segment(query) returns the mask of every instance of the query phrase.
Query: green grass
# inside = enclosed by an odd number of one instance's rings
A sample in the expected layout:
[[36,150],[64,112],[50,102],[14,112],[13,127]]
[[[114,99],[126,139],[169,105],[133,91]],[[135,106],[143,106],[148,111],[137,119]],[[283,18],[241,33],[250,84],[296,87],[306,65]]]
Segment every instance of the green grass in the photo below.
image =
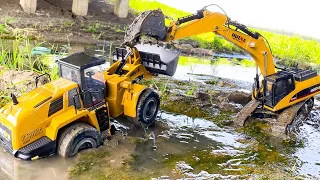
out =
[[10,43],[5,43],[5,41],[0,39],[0,66],[2,66],[6,68],[7,69],[13,69],[21,71],[22,70],[29,70],[42,74],[46,73],[50,75],[51,79],[53,80],[58,78],[58,68],[55,66],[51,69],[41,61],[45,57],[43,56],[32,56],[32,53],[33,49],[41,45],[43,43],[39,43],[32,47],[30,43],[30,40],[26,39],[19,39],[18,37],[18,39],[10,41]]
[[[299,62],[299,63],[314,64],[320,64],[320,44],[315,40],[310,40],[305,39],[298,35],[286,35],[278,33],[262,30],[250,29],[254,31],[257,31],[265,37],[267,38],[271,46],[274,56],[282,60],[284,64],[289,65],[294,65]],[[242,52],[244,51],[233,44],[223,39],[212,33],[207,33],[205,34],[199,35],[187,38],[186,40],[192,40],[197,41],[200,47],[222,52]],[[163,4],[156,1],[142,0],[130,0],[130,7],[138,14],[145,10],[156,9],[160,8],[164,14],[175,19],[188,15],[189,13],[168,6]]]
[[6,33],[6,28],[4,24],[0,24],[0,34],[5,33]]
[[101,28],[101,25],[98,23],[94,23],[96,24],[90,24],[87,29],[86,31],[92,33],[98,33],[100,28]]
[[65,27],[72,27],[74,24],[74,22],[72,21],[65,21],[64,24]]

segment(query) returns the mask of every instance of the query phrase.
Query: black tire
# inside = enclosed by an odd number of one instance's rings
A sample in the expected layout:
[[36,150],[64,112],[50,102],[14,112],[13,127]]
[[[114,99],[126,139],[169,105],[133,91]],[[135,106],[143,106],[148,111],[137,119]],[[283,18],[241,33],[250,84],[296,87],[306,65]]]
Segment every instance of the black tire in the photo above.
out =
[[144,124],[142,125],[146,127],[151,127],[155,126],[156,120],[157,115],[160,107],[160,98],[158,94],[153,90],[149,88],[146,88],[142,93],[139,98],[137,105],[137,117],[132,119],[132,120],[134,124],[139,126],[141,125],[140,122]]
[[57,151],[59,155],[66,158],[69,157],[73,156],[82,150],[92,148],[97,148],[101,143],[101,136],[99,132],[93,127],[87,124],[83,123],[76,123],[67,128],[63,130],[59,138],[58,143],[58,149]]
[[115,126],[113,125],[111,125],[111,127],[110,131],[111,135],[115,135],[117,130]]

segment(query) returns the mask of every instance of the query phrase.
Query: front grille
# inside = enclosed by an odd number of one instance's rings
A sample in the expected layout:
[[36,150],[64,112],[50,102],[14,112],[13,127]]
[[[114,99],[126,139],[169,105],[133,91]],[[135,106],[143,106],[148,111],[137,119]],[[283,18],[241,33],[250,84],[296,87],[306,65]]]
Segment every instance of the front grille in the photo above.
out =
[[26,154],[31,152],[51,142],[52,142],[52,140],[45,136],[41,138],[26,146],[25,146],[19,150],[21,153],[25,153]]
[[[0,140],[1,146],[5,148],[7,150],[11,152],[12,152],[12,137],[11,130],[9,129],[1,123],[0,124]],[[5,136],[6,135],[8,136]]]
[[4,149],[10,153],[14,153],[13,152],[12,146],[7,144],[1,137],[0,139],[0,143],[1,147],[5,148]]

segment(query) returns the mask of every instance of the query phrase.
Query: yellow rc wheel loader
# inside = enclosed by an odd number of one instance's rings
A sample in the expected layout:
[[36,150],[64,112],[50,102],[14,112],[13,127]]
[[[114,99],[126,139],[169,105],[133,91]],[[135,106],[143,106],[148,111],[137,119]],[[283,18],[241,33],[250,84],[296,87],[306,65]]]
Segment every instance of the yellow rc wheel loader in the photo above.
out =
[[180,53],[148,45],[136,47],[116,48],[114,55],[116,62],[107,69],[103,71],[105,60],[89,56],[83,53],[77,53],[63,59],[57,61],[59,68],[59,72],[60,78],[35,89],[17,98],[14,94],[11,94],[12,102],[0,109],[0,144],[10,153],[16,157],[26,160],[31,160],[48,156],[57,153],[64,157],[69,157],[84,149],[97,147],[103,144],[102,131],[106,132],[110,137],[113,129],[110,123],[110,118],[115,118],[121,115],[126,116],[133,120],[136,124],[140,123],[146,127],[154,125],[160,104],[160,99],[158,94],[151,89],[136,83],[142,79],[150,79],[159,74],[171,76],[175,73]]
[[[165,16],[160,9],[142,12],[127,30],[124,43],[131,45],[138,43],[141,36],[148,36],[154,38],[158,41],[168,42],[187,37],[204,33],[212,32],[220,36],[244,50],[253,57],[257,66],[257,71],[254,84],[253,83],[252,99],[236,116],[233,123],[238,126],[244,126],[249,120],[253,120],[261,119],[270,122],[272,132],[274,135],[286,137],[293,132],[295,125],[308,116],[314,104],[314,96],[320,93],[320,77],[316,71],[308,69],[305,70],[296,68],[279,68],[275,66],[274,61],[269,43],[262,35],[257,32],[253,32],[244,25],[230,19],[220,7],[223,13],[209,11],[206,6],[195,14],[170,22],[169,26],[165,26]],[[259,74],[259,69],[262,76],[262,79]]]

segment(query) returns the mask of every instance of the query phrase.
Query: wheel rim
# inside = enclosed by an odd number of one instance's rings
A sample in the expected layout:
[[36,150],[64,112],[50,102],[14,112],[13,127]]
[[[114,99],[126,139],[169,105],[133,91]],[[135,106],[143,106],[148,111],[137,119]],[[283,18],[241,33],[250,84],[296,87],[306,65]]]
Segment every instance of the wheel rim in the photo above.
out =
[[86,149],[93,148],[97,147],[97,144],[95,140],[91,138],[85,138],[83,139],[79,142],[78,142],[73,151],[73,155],[74,155],[80,151]]
[[154,98],[152,98],[146,103],[143,113],[145,117],[145,121],[148,123],[153,119],[157,110],[157,106],[156,99]]

